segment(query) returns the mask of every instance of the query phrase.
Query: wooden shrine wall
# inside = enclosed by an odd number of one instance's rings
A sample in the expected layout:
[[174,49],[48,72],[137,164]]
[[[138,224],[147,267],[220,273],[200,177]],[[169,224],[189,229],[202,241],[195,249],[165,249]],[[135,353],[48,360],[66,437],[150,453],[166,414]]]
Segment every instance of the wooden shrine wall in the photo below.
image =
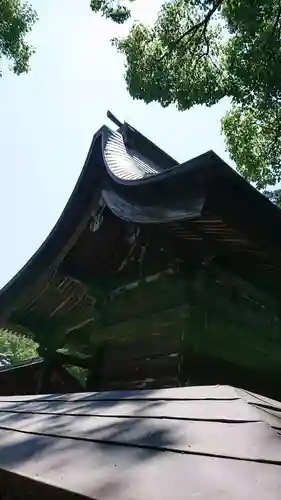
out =
[[102,389],[145,387],[168,387],[190,383],[229,383],[265,393],[272,387],[271,395],[277,397],[277,378],[280,371],[281,343],[277,341],[281,338],[279,317],[276,305],[250,293],[242,287],[222,280],[207,278],[198,284],[180,275],[170,275],[166,274],[154,281],[141,284],[121,294],[109,303],[106,309],[103,324],[90,335],[92,347],[99,342],[105,342],[105,351],[100,382]]

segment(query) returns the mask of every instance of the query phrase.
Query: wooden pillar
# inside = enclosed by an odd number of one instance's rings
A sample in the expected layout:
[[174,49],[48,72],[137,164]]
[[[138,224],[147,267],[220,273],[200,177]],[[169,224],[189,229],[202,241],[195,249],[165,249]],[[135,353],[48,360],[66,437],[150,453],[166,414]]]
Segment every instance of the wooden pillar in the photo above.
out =
[[102,389],[103,372],[105,356],[106,356],[107,348],[106,342],[101,342],[97,347],[93,356],[91,365],[89,368],[89,373],[87,378],[86,387],[87,391],[98,391]]
[[193,366],[194,366],[193,359],[196,354],[202,352],[204,347],[203,344],[208,321],[205,299],[205,270],[203,265],[197,268],[185,273],[187,282],[186,291],[187,317],[183,322],[182,327],[182,346],[180,358],[178,378],[181,386],[196,383],[196,375]]
[[51,392],[51,377],[57,362],[56,356],[57,356],[56,350],[51,349],[46,346],[39,345],[39,354],[44,360],[38,383],[37,393],[46,393]]

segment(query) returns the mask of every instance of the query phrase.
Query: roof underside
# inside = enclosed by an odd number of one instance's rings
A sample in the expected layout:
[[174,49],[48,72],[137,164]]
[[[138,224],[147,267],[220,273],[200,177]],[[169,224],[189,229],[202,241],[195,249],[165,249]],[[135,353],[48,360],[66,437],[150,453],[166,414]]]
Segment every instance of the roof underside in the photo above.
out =
[[[11,308],[17,307],[17,303],[33,289],[38,282],[59,268],[62,263],[73,254],[91,253],[95,268],[100,264],[93,254],[93,246],[103,254],[103,260],[108,259],[108,264],[113,265],[111,244],[128,232],[128,227],[138,225],[145,228],[155,225],[171,238],[175,236],[203,250],[212,244],[229,256],[238,272],[242,274],[253,269],[259,273],[261,283],[272,282],[273,274],[277,276],[273,283],[267,285],[277,295],[279,287],[274,287],[275,282],[280,284],[281,260],[281,211],[247,183],[212,151],[180,165],[126,123],[121,131],[113,131],[104,126],[95,134],[86,162],[73,193],[58,223],[42,246],[21,271],[1,290],[0,301],[2,317]],[[94,226],[90,224],[101,209],[104,213],[104,239],[100,234],[93,232]]]

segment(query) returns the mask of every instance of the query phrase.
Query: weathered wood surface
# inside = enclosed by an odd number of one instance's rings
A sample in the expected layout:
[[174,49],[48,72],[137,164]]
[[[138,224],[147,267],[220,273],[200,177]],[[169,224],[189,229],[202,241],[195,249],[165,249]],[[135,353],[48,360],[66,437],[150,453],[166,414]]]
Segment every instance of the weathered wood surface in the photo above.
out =
[[252,496],[259,500],[263,499],[276,500],[280,498],[281,476],[281,404],[272,400],[229,387],[212,386],[208,387],[192,387],[145,391],[26,396],[0,397],[0,464],[1,478],[14,473],[15,484],[19,477],[30,479],[41,485],[42,491],[48,486],[53,488],[51,495],[59,499],[64,490],[65,498],[72,498],[73,493],[95,500],[116,500],[169,499],[184,500],[188,498],[245,500]]

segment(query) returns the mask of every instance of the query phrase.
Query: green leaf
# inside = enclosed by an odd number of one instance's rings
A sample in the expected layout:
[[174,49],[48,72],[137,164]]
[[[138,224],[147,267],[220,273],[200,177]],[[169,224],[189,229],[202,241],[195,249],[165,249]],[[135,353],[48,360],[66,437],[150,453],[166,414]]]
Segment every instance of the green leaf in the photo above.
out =
[[[29,69],[30,58],[34,51],[33,47],[26,41],[26,37],[31,30],[34,24],[37,19],[37,15],[30,5],[19,0],[0,0],[0,59],[7,59],[10,63],[10,69],[16,74],[26,73]],[[0,70],[0,76],[2,74]]]
[[[198,104],[210,106],[218,102],[222,97],[228,97],[232,103],[232,108],[222,122],[222,128],[230,154],[237,165],[239,172],[260,188],[280,182],[281,151],[280,147],[281,61],[281,7],[280,0],[171,0],[163,4],[156,20],[152,26],[147,26],[141,23],[134,24],[126,37],[112,41],[118,50],[125,56],[125,78],[130,95],[135,99],[140,99],[147,103],[155,101],[164,106],[175,104],[179,110],[186,110]],[[108,0],[94,0],[100,3],[96,10],[101,12],[113,4]]]
[[22,335],[17,334],[10,332],[6,330],[0,330],[0,353],[4,354],[8,357],[11,362],[21,361],[33,358],[38,356],[38,345],[31,339]]

